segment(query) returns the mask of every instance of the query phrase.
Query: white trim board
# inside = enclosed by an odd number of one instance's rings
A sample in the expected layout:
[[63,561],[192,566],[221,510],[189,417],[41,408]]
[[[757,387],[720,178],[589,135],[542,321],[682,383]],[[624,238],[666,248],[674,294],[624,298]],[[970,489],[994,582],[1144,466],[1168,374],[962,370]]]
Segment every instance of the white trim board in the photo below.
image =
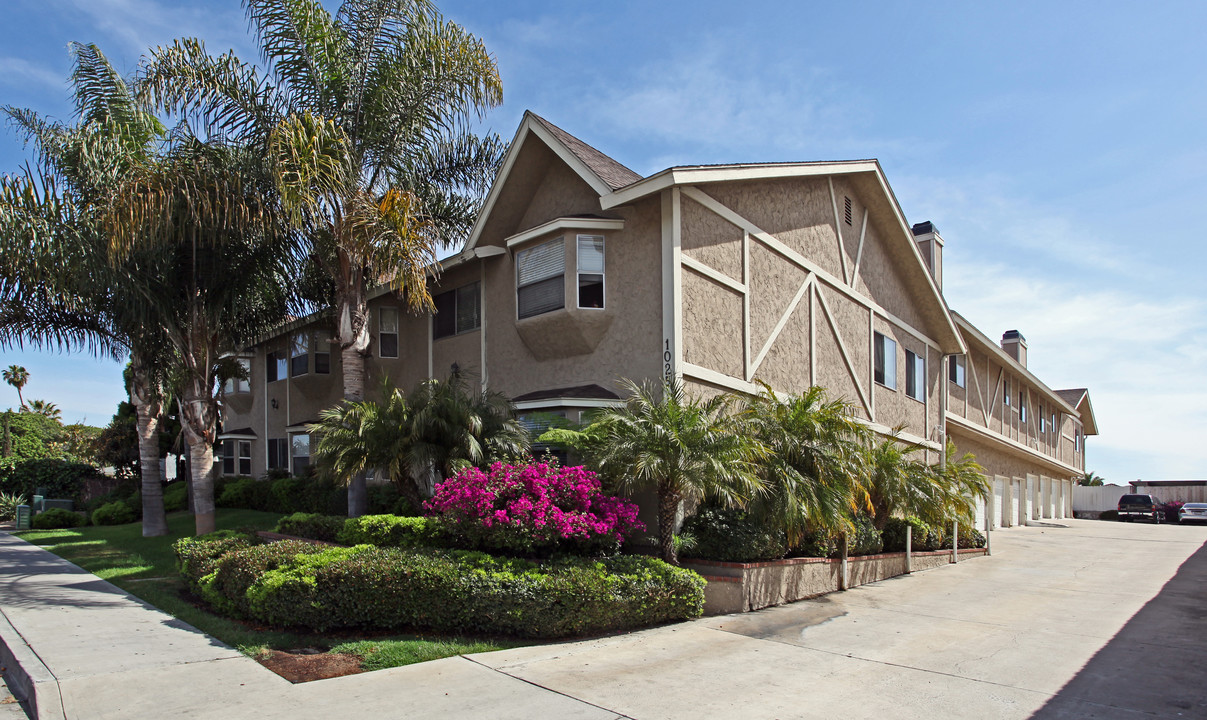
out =
[[518,402],[512,404],[516,410],[534,410],[550,408],[607,408],[623,406],[625,401],[619,399],[613,400],[590,398],[551,398],[545,399]]
[[511,236],[505,239],[505,246],[510,249],[515,246],[538,238],[544,235],[568,230],[601,231],[609,231],[622,230],[624,226],[624,219],[586,218],[563,218],[553,220]]

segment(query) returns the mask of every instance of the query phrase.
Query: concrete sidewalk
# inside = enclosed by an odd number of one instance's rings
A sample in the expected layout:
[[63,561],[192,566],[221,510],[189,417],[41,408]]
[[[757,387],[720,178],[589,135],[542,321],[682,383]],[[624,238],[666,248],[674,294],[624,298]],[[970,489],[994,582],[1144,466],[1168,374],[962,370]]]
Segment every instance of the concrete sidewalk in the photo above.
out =
[[[372,713],[400,717],[787,718],[1104,717],[1207,717],[1207,651],[1195,646],[1207,631],[1199,599],[1207,592],[1207,528],[1068,521],[1070,528],[1020,528],[993,533],[994,556],[877,583],[820,599],[743,615],[725,616],[595,640],[537,646],[444,660],[293,686],[260,665],[68,563],[11,536],[0,535],[0,641],[14,655],[42,718],[324,718]],[[1122,693],[1118,689],[1142,686],[1145,692]]]

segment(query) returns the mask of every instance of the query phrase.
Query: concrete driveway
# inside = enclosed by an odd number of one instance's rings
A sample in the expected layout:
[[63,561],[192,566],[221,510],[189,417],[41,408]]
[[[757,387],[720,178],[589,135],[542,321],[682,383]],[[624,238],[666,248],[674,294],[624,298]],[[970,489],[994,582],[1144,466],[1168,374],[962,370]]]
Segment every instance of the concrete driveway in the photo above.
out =
[[468,717],[697,718],[1063,718],[1207,717],[1207,547],[1207,528],[1063,520],[1068,528],[1017,528],[993,533],[993,555],[758,613],[717,617],[620,636],[474,655],[293,686],[243,656],[43,551],[10,538],[0,544],[0,607],[11,628],[42,667],[43,717],[192,718]]

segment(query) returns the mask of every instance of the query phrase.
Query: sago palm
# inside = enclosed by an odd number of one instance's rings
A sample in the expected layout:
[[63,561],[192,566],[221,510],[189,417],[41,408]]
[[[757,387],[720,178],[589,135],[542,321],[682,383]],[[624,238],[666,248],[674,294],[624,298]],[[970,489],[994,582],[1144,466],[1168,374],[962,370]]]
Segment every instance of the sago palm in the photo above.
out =
[[551,430],[539,438],[544,442],[554,442],[572,447],[621,491],[629,492],[647,488],[656,491],[658,503],[658,542],[663,559],[674,564],[678,561],[674,541],[675,522],[682,502],[709,499],[725,505],[744,505],[762,488],[758,464],[767,456],[763,444],[742,431],[732,411],[732,398],[723,394],[708,399],[690,398],[680,381],[638,384],[625,379],[622,383],[630,393],[623,406],[599,411],[584,430]]
[[147,274],[158,270],[155,256],[142,252],[119,263],[110,262],[108,238],[100,218],[115,189],[133,166],[154,154],[165,130],[158,120],[133,98],[130,87],[96,46],[71,44],[74,64],[72,84],[77,120],[71,125],[48,120],[29,110],[6,107],[4,111],[33,147],[36,162],[19,173],[0,178],[0,253],[7,261],[0,265],[0,346],[30,345],[130,359],[132,374],[128,389],[137,414],[142,490],[143,536],[159,536],[168,532],[162,501],[156,428],[162,412],[162,380],[171,359],[158,326],[144,322],[151,301],[141,289]]
[[958,518],[964,524],[972,521],[976,498],[986,496],[989,488],[980,468],[970,454],[954,460],[955,446],[949,442],[947,449],[948,458],[945,467],[932,467],[913,456],[921,447],[901,442],[895,434],[864,447],[865,490],[876,528],[881,531],[892,515],[913,515],[930,524],[942,524]]
[[[497,67],[480,40],[455,23],[445,21],[427,0],[347,0],[333,17],[318,0],[244,0],[248,16],[260,46],[265,73],[229,53],[212,57],[197,39],[184,39],[154,51],[144,70],[144,91],[160,108],[187,113],[220,133],[260,148],[273,164],[277,187],[294,222],[312,242],[310,255],[324,265],[333,284],[333,297],[315,300],[334,304],[345,400],[359,401],[365,397],[365,358],[371,354],[371,327],[367,299],[374,284],[391,285],[414,311],[434,309],[426,280],[441,247],[462,239],[501,160],[504,145],[495,136],[479,137],[466,130],[469,122],[503,100]],[[351,514],[359,514],[358,500],[363,498],[363,479],[349,496]]]

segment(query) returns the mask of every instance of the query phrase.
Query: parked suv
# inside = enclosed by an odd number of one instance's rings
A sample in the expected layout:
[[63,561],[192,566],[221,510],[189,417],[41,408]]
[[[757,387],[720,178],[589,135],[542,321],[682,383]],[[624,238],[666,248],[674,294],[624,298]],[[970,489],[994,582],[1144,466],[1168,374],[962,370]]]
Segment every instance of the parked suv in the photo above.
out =
[[1144,494],[1124,494],[1118,501],[1118,521],[1150,520],[1159,524],[1164,518],[1164,513],[1161,507],[1161,503],[1155,496]]

